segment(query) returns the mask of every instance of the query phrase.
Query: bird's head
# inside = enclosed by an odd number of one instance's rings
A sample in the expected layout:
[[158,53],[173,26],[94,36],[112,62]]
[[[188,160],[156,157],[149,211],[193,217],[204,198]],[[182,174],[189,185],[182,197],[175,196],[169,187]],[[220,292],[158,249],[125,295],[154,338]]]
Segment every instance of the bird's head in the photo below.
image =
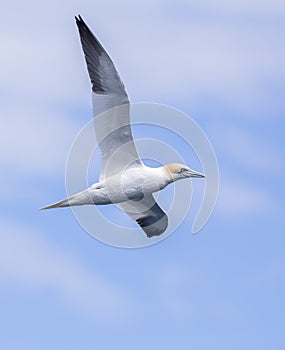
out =
[[206,176],[202,174],[191,169],[187,166],[182,164],[176,163],[171,163],[173,164],[169,164],[164,167],[168,173],[171,179],[171,181],[175,181],[181,179],[193,177],[194,178],[203,178]]

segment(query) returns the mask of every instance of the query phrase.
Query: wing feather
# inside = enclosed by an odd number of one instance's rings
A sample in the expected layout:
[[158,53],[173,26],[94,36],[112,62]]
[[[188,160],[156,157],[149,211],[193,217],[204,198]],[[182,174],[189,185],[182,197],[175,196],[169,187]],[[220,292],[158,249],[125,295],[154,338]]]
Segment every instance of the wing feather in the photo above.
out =
[[136,201],[131,200],[117,204],[118,207],[126,212],[130,218],[138,223],[149,238],[155,236],[161,235],[167,229],[168,223],[168,218],[166,214],[159,206],[155,200],[152,194],[148,194],[150,195],[145,195],[143,199]]
[[141,166],[142,164],[134,143],[130,123],[130,109],[128,95],[116,69],[111,59],[98,40],[79,15],[76,19],[77,25],[90,79],[92,84],[92,91],[93,111],[96,137],[101,151],[101,172],[100,179],[114,175],[120,172],[130,166]]

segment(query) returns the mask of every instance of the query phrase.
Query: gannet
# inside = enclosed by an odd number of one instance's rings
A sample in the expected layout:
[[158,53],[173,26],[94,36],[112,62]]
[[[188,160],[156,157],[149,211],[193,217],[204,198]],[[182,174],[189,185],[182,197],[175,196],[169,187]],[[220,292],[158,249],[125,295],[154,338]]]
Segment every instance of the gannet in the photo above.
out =
[[[175,163],[156,168],[152,168],[144,165],[138,154],[130,126],[130,104],[128,95],[116,69],[111,59],[98,40],[88,27],[80,15],[75,18],[79,32],[80,39],[86,62],[88,72],[92,85],[92,92],[93,110],[96,139],[100,141],[99,146],[101,153],[101,165],[99,181],[83,191],[75,194],[61,201],[40,209],[47,209],[83,205],[99,205],[116,204],[141,226],[147,237],[160,236],[166,229],[168,225],[168,217],[154,199],[153,193],[161,190],[174,181],[187,178],[204,178],[203,174],[197,172],[182,164]],[[102,119],[97,116],[105,112]]]

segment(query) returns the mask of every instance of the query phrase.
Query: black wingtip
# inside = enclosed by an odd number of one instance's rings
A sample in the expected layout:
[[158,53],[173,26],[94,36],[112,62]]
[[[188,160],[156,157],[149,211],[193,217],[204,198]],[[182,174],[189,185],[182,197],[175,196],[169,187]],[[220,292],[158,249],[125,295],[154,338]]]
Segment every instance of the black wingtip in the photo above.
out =
[[75,16],[76,24],[78,25],[82,23],[85,24],[85,23],[81,16],[78,14],[78,16]]

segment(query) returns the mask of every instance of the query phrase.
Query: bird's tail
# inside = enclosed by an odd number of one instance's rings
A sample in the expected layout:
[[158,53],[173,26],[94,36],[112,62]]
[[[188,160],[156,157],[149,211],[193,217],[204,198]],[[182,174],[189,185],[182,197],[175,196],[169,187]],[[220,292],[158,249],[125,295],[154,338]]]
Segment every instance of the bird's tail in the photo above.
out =
[[65,199],[50,205],[40,208],[40,210],[50,209],[55,208],[65,207],[77,205],[94,204],[91,197],[89,193],[89,189],[88,189],[81,192],[75,194]]
[[50,205],[45,206],[39,209],[42,210],[55,208],[64,207],[70,206],[69,201],[70,198],[68,198],[63,200],[62,200],[58,202],[54,203]]

